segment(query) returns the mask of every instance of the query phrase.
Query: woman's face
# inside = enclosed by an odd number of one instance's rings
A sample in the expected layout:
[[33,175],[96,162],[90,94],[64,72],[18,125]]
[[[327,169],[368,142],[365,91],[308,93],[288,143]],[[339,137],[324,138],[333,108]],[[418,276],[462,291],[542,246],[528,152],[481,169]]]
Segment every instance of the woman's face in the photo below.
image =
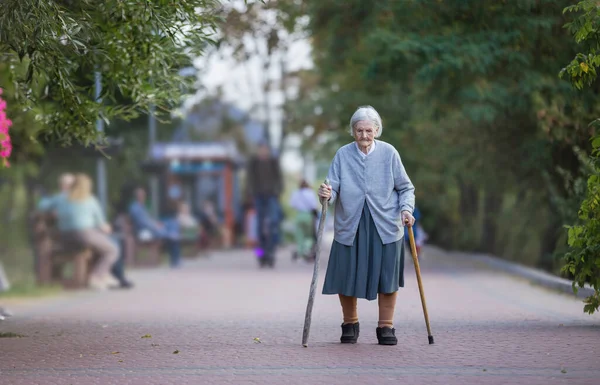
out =
[[180,205],[180,213],[184,215],[189,215],[190,213],[190,208],[188,204],[186,204],[184,203]]
[[366,121],[360,121],[355,124],[354,130],[354,134],[355,140],[361,148],[365,148],[371,146],[374,140],[378,130],[373,123]]
[[91,195],[92,193],[93,188],[91,179],[87,177],[83,176],[80,177],[75,179],[75,183],[74,186],[78,186],[80,190],[80,191],[84,191],[87,195]]

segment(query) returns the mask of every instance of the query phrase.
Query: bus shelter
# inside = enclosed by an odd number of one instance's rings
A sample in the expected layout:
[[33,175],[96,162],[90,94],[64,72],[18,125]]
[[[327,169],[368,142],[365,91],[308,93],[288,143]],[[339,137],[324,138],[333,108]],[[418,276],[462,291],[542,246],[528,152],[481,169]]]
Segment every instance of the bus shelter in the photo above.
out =
[[234,141],[221,142],[155,143],[150,150],[150,159],[144,163],[143,168],[146,172],[152,173],[158,177],[158,197],[157,210],[160,216],[164,216],[173,209],[181,202],[186,202],[198,218],[208,205],[214,207],[228,233],[232,235],[236,233],[236,227],[240,225],[241,209],[240,185],[238,172],[242,166],[242,160]]

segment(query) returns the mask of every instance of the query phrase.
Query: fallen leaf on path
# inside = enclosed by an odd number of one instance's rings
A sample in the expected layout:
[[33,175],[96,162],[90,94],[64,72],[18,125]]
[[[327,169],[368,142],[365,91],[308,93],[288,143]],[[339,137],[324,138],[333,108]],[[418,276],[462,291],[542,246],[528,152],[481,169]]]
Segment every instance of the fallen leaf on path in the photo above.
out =
[[121,363],[124,361],[122,360],[117,361]]
[[9,332],[1,332],[0,334],[0,338],[21,338],[26,336],[20,334]]
[[179,354],[179,350],[176,350],[172,353],[175,354]]
[[254,337],[254,342],[257,343],[262,343],[258,337],[256,337],[255,339]]
[[153,337],[149,334],[147,334],[141,337],[142,338],[151,338]]
[[562,369],[561,372],[561,373],[565,374],[563,373],[567,373],[567,370],[566,369]]
[[114,354],[118,354],[121,352],[118,351],[114,351],[116,352],[111,352],[111,354],[116,355]]

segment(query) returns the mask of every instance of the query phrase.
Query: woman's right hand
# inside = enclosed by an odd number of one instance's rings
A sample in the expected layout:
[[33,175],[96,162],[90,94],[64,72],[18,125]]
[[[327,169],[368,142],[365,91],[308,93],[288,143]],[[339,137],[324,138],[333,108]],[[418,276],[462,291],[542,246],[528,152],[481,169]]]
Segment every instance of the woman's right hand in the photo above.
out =
[[332,187],[323,183],[323,184],[320,185],[318,192],[319,197],[325,199],[329,200],[330,199],[332,194],[331,191]]

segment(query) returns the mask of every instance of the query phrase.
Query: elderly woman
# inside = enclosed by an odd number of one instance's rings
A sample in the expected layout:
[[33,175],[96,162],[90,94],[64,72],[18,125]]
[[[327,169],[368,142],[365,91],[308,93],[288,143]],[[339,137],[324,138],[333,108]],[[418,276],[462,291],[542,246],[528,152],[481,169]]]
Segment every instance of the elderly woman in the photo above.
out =
[[404,286],[404,268],[403,225],[414,223],[413,212],[415,203],[414,188],[405,170],[398,152],[391,144],[375,139],[381,136],[383,128],[380,116],[371,105],[357,108],[350,121],[350,132],[355,141],[340,148],[334,156],[328,173],[329,185],[322,184],[318,191],[319,196],[335,205],[334,230],[334,239],[331,250],[322,294],[339,294],[343,316],[341,343],[356,343],[359,336],[359,325],[357,311],[357,298],[372,300],[378,298],[379,318],[376,334],[380,345],[397,345],[393,319],[398,288]]
[[112,285],[117,284],[111,275],[111,269],[119,256],[119,249],[116,243],[109,235],[112,231],[111,227],[108,223],[97,199],[92,193],[92,181],[86,174],[76,174],[69,194],[65,199],[59,200],[53,208],[56,212],[61,239],[68,244],[75,244],[89,248],[98,256],[98,260],[92,270],[89,279],[89,287],[99,290],[106,290]]

